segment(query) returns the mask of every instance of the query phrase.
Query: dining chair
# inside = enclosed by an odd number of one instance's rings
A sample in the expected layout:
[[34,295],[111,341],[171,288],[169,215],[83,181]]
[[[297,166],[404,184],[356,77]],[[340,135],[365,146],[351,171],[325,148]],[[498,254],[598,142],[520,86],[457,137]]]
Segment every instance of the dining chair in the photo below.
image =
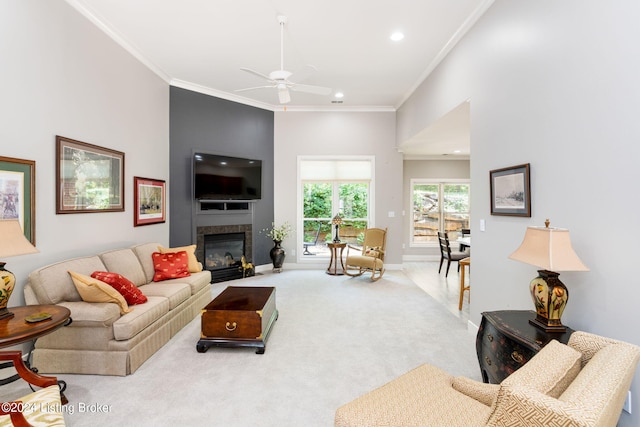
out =
[[[468,237],[471,235],[471,231],[470,229],[466,229],[462,228],[460,232],[460,237],[465,238],[463,237]],[[466,250],[466,249],[470,247],[464,244],[462,242],[459,246],[459,251],[462,252]]]
[[468,254],[463,252],[455,251],[451,251],[449,238],[447,232],[438,232],[438,236],[441,255],[439,270],[439,274],[441,272],[442,266],[445,259],[447,260],[447,264],[445,277],[448,277],[449,267],[450,269],[451,262],[458,262],[458,271],[460,270],[460,266],[459,261],[468,256]]

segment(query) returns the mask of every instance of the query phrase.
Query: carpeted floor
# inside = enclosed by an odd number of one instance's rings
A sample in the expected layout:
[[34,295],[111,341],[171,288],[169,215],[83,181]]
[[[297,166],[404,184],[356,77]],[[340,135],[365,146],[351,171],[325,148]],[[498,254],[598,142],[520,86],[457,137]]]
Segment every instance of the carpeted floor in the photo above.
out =
[[[213,297],[229,285],[244,286],[275,286],[279,317],[268,340],[265,355],[257,355],[252,348],[233,349],[212,347],[204,354],[196,352],[195,346],[200,334],[200,319],[196,318],[131,376],[123,377],[76,375],[57,375],[68,383],[66,394],[70,402],[67,408],[66,421],[69,426],[265,426],[332,426],[335,408],[423,363],[433,364],[455,375],[461,375],[480,380],[474,344],[475,339],[462,320],[454,316],[417,286],[402,271],[388,271],[382,280],[372,283],[366,277],[329,276],[318,270],[293,270],[214,285]],[[29,391],[24,384],[17,382],[0,389],[0,399],[14,398]],[[90,412],[97,405],[106,412]]]

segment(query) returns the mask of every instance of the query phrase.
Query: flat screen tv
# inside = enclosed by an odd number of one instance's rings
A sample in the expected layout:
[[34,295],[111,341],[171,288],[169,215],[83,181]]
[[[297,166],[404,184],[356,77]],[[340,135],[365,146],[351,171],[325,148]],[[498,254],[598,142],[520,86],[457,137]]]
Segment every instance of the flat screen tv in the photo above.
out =
[[204,153],[195,153],[193,160],[194,182],[194,197],[198,200],[222,201],[227,200],[261,200],[262,172],[262,160],[242,158]]

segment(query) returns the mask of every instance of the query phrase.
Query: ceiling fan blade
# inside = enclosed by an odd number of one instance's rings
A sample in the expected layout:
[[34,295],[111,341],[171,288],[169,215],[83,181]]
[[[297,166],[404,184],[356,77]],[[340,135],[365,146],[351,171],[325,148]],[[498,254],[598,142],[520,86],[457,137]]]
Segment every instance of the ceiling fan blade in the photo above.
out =
[[238,89],[234,91],[236,92],[241,92],[254,90],[268,88],[273,88],[276,86],[272,85],[263,85],[265,86],[249,87],[250,88]]
[[316,67],[310,64],[308,64],[304,66],[304,67],[293,72],[292,77],[295,76],[294,81],[297,82],[302,82],[304,81],[310,77],[318,71]]
[[249,73],[267,80],[268,81],[272,82],[272,80],[269,76],[251,69],[245,68],[239,68],[242,70]]
[[294,84],[290,87],[293,91],[302,92],[321,95],[328,95],[332,92],[331,88],[310,85],[300,84]]
[[278,95],[280,103],[283,104],[289,103],[291,99],[290,96],[288,89],[286,87],[284,88],[278,88]]

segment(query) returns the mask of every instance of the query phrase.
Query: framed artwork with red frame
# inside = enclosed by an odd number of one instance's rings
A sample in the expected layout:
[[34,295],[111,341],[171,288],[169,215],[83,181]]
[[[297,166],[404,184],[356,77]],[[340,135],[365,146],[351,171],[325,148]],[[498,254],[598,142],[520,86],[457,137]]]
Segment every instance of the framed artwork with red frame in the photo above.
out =
[[166,184],[164,180],[139,177],[134,177],[134,226],[148,225],[162,223],[166,222]]

